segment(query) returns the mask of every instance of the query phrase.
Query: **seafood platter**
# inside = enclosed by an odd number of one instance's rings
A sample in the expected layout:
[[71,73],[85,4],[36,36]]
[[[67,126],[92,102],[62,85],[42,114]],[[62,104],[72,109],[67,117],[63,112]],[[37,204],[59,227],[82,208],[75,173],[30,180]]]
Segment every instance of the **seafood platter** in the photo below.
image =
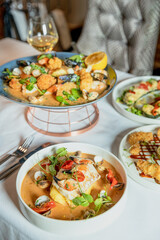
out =
[[62,234],[62,228],[66,235],[75,234],[84,234],[98,230],[112,223],[122,212],[126,202],[127,192],[127,178],[124,168],[119,160],[111,153],[101,148],[88,144],[87,143],[63,143],[47,147],[35,153],[24,163],[20,169],[17,177],[16,186],[21,210],[25,217],[31,222],[42,229],[58,234]]
[[130,79],[120,82],[115,88],[113,92],[112,99],[114,107],[124,116],[132,120],[148,124],[159,124],[160,122],[160,77],[152,76],[144,76],[142,77],[130,78]]
[[107,65],[107,57],[105,53],[99,51],[88,56],[84,56],[83,54],[78,54],[57,52],[55,53],[44,54],[37,56],[26,57],[22,59],[14,60],[0,67],[0,94],[12,101],[23,104],[30,107],[35,107],[53,109],[65,109],[84,106],[94,103],[107,96],[113,89],[116,83],[116,73],[110,65]]

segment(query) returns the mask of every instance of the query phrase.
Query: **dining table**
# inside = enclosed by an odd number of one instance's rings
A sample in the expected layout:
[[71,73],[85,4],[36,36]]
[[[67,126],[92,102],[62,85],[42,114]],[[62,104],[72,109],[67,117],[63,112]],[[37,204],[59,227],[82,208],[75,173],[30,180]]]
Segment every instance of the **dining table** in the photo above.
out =
[[[160,240],[160,191],[156,191],[143,186],[128,177],[127,200],[124,210],[116,220],[110,224],[106,223],[106,227],[96,232],[91,232],[88,234],[83,234],[83,228],[81,235],[72,236],[72,232],[66,236],[62,226],[62,234],[56,234],[50,233],[35,226],[24,217],[20,209],[16,189],[16,180],[18,169],[12,175],[0,181],[0,240],[45,240],[73,240],[89,240],[87,239],[96,240],[104,239],[115,240],[119,239],[122,240],[151,240]],[[97,106],[99,110],[99,121],[93,128],[80,135],[67,137],[56,137],[43,134],[35,131],[27,122],[25,116],[26,106],[11,101],[4,97],[0,96],[0,158],[14,151],[27,136],[36,133],[33,141],[29,149],[31,151],[43,143],[50,142],[54,144],[66,142],[76,142],[87,143],[101,147],[109,151],[118,157],[120,143],[122,139],[127,133],[135,128],[145,125],[128,119],[123,116],[114,109],[112,102],[112,94],[97,102]],[[0,39],[0,66],[14,59],[21,58],[38,54],[39,52],[24,42],[9,38]],[[116,70],[117,78],[118,82],[134,76],[130,74]],[[13,159],[6,162],[0,166],[0,173],[18,160]]]

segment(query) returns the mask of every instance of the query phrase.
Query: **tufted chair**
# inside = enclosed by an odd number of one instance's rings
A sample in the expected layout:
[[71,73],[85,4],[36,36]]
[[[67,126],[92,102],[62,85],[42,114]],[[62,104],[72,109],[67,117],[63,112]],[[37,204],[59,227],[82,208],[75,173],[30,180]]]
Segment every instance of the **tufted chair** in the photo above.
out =
[[78,49],[85,54],[89,54],[94,51],[105,51],[108,56],[108,63],[112,64],[113,67],[119,70],[137,75],[148,75],[152,74],[154,59],[160,24],[160,0],[89,0],[88,7],[88,11],[82,33],[77,44]]

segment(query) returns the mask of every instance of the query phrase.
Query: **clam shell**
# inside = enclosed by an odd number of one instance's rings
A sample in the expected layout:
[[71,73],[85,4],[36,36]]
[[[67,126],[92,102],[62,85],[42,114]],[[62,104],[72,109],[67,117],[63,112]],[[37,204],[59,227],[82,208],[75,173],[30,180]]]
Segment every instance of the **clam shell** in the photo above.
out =
[[50,198],[48,196],[44,195],[40,196],[39,198],[37,198],[35,202],[35,206],[40,206],[40,205],[50,201]]
[[36,181],[37,181],[41,179],[44,179],[45,177],[45,176],[44,172],[40,171],[36,171],[34,175],[35,182]]

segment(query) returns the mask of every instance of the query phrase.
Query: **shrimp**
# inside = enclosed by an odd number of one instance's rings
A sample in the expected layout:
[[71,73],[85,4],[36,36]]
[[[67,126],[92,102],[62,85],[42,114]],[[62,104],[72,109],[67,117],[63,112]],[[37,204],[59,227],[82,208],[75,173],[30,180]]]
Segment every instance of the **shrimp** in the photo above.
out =
[[14,89],[17,89],[18,90],[22,88],[22,84],[20,84],[18,79],[12,78],[14,79],[11,79],[10,83],[9,81],[9,86]]

